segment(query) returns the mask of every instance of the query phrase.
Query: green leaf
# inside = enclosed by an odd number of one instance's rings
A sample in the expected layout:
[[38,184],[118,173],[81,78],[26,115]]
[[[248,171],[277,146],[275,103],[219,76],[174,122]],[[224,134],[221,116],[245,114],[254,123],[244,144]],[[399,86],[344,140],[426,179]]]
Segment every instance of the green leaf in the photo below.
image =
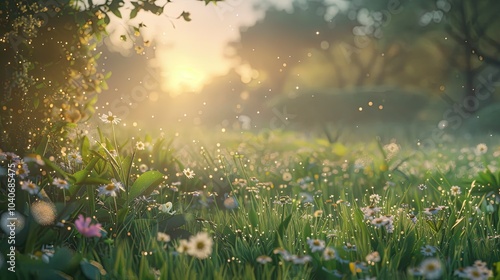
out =
[[43,159],[45,166],[48,166],[50,168],[62,177],[65,178],[69,177],[67,176],[69,175],[58,166],[48,159],[44,158]]
[[138,12],[139,12],[140,8],[138,7],[137,7],[133,9],[130,14],[130,19],[132,19],[136,17]]
[[56,269],[63,269],[68,266],[71,262],[73,257],[73,252],[69,249],[65,247],[61,247],[56,250],[48,265],[50,267]]
[[236,240],[236,235],[233,230],[226,225],[223,230],[224,237],[226,241],[230,244],[235,244]]
[[253,208],[249,210],[248,214],[251,225],[255,228],[258,226],[258,216],[255,210]]
[[106,14],[104,20],[103,18],[104,24],[103,25],[104,27],[108,25],[110,22],[110,17],[107,15]]
[[307,222],[304,226],[303,232],[304,240],[305,240],[309,237],[311,237],[311,225],[308,223]]
[[77,183],[75,184],[80,185],[95,185],[108,184],[109,182],[109,180],[103,178],[97,177],[88,177],[83,179]]
[[278,227],[278,234],[282,237],[290,222],[292,217],[292,215],[291,213],[288,217],[283,220]]
[[163,180],[163,174],[156,170],[152,170],[144,173],[135,181],[131,187],[129,195],[129,202],[144,193],[147,194],[151,193]]
[[121,12],[119,11],[118,7],[111,9],[111,12],[116,16],[119,18],[122,18]]
[[186,21],[188,22],[191,21],[190,14],[189,12],[183,11],[179,17],[177,18],[181,18],[181,17]]
[[106,73],[104,77],[105,80],[109,79],[112,75],[112,72],[110,71]]
[[[128,212],[128,207],[125,207],[121,209],[118,212],[118,223],[123,223],[125,220],[127,216]],[[136,221],[135,219],[134,221]]]
[[88,176],[96,164],[100,159],[101,158],[95,157],[87,164],[87,166],[83,169],[85,170],[81,170],[73,174],[75,181],[76,182],[72,182],[76,184],[80,184],[84,181],[83,180],[88,178]]
[[497,262],[493,264],[494,269],[495,267],[494,271],[494,275],[496,275],[495,279],[500,279],[500,262]]
[[[178,229],[171,230],[167,232],[169,236],[173,239],[189,239],[192,235],[192,233],[186,230],[177,228]],[[233,242],[232,244],[234,244]]]
[[142,257],[140,260],[139,269],[139,279],[150,280],[155,280],[155,278],[152,272],[151,271],[150,266],[146,257]]
[[33,105],[35,109],[37,109],[39,105],[40,100],[38,99],[40,98],[36,97],[33,99]]
[[215,4],[213,5],[217,5],[217,2],[224,1],[222,0],[201,0],[199,1],[204,1],[205,3],[205,5],[207,5],[212,2]]
[[454,229],[456,227],[463,221],[465,217],[460,217],[462,218],[457,219],[455,223],[452,227],[451,229]]
[[81,154],[82,158],[87,159],[90,155],[90,142],[87,136],[84,136],[81,143],[80,148],[81,150]]
[[439,232],[438,231],[438,230],[434,221],[428,220],[426,220],[426,222],[433,231],[435,233]]
[[44,136],[40,142],[40,143],[35,150],[35,154],[39,155],[44,156],[44,154],[48,145],[49,139],[48,137]]
[[173,230],[182,226],[186,224],[187,222],[183,214],[179,214],[171,217],[159,223],[159,230],[166,232]]
[[99,276],[103,275],[103,271],[105,274],[105,272],[100,264],[94,261],[89,262],[86,260],[82,260],[80,263],[81,268],[83,273],[87,278],[92,280],[96,280],[102,278]]

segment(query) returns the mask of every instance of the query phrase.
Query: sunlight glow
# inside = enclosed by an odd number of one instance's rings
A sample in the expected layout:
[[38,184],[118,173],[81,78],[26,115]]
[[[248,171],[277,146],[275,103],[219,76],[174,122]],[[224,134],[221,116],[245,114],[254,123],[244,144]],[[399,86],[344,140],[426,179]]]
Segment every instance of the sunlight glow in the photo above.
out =
[[163,85],[163,89],[167,91],[172,96],[176,96],[183,93],[188,93],[192,92],[196,93],[200,91],[207,80],[207,75],[202,71],[194,67],[185,65],[175,66],[169,69],[170,70],[166,73]]

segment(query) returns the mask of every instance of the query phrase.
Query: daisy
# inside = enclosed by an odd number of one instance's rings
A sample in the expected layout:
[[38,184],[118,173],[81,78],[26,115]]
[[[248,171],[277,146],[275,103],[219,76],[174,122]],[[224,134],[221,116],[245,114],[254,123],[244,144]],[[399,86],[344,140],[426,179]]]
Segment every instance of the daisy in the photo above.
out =
[[16,154],[11,152],[2,152],[0,149],[0,160],[10,162],[8,163],[12,162],[16,164],[18,164],[21,162],[21,158]]
[[436,252],[437,251],[436,247],[430,245],[426,245],[422,247],[421,248],[421,253],[425,256],[433,256]]
[[381,216],[377,218],[374,218],[371,222],[373,225],[380,228],[380,227],[385,226],[389,224],[391,220],[384,216]]
[[173,215],[177,212],[175,211],[171,211],[173,206],[172,202],[168,202],[164,204],[162,204],[158,207],[161,212],[171,214],[169,215]]
[[212,239],[206,232],[199,232],[199,233],[194,236],[193,236],[189,239],[189,243],[187,253],[190,255],[199,259],[205,259],[209,257],[212,253],[213,240]]
[[313,217],[317,218],[322,217],[323,213],[323,210],[317,210],[313,213]]
[[427,189],[427,186],[424,184],[419,184],[418,187],[419,190],[423,190]]
[[292,199],[288,196],[280,196],[278,200],[273,201],[274,204],[284,205],[285,204],[290,204],[292,203]]
[[191,170],[189,169],[191,168],[186,168],[188,169],[184,169],[183,172],[186,177],[190,179],[194,178],[195,173]]
[[357,249],[356,250],[356,245],[352,244],[348,242],[346,242],[344,246],[343,245],[344,250],[349,251],[356,251]]
[[139,150],[145,150],[145,145],[142,141],[138,141],[136,144],[136,149]]
[[158,232],[157,235],[157,240],[160,242],[170,242],[171,238],[169,235],[161,232]]
[[189,242],[187,240],[183,239],[182,239],[178,241],[180,242],[179,243],[177,247],[176,246],[176,251],[179,253],[183,253],[188,251],[189,247]]
[[24,162],[28,163],[29,162],[33,162],[39,165],[45,165],[45,163],[40,155],[34,154],[26,154],[28,155],[24,156]]
[[54,177],[52,184],[61,189],[67,189],[65,190],[69,189],[69,184],[66,180],[62,179],[56,177],[55,179]]
[[373,194],[371,195],[370,195],[369,199],[372,204],[373,205],[377,205],[381,200],[381,196],[377,194]]
[[256,261],[261,264],[265,264],[271,262],[272,262],[272,258],[266,255],[262,255],[258,257],[257,257]]
[[295,264],[305,264],[312,261],[312,257],[308,255],[301,256],[297,256],[296,255],[292,256],[292,262]]
[[285,261],[290,261],[292,260],[294,256],[289,253],[288,251],[283,248],[277,248],[273,250],[274,255],[275,254],[279,254]]
[[392,154],[399,152],[400,148],[398,144],[395,143],[391,143],[386,145],[382,148],[388,152]]
[[69,154],[68,155],[68,161],[71,162],[76,163],[74,164],[79,164],[83,163],[82,157],[81,156],[79,152],[74,151]]
[[175,187],[182,185],[181,184],[181,182],[179,181],[175,181],[177,182],[172,182],[171,185]]
[[376,251],[374,251],[366,256],[366,260],[369,264],[373,264],[380,262],[381,258],[379,253]]
[[135,46],[134,49],[135,49],[137,54],[142,54],[144,50],[145,49],[141,46]]
[[22,189],[27,191],[32,195],[34,195],[38,193],[39,191],[39,187],[34,183],[30,180],[26,181],[21,181],[20,184]]
[[464,278],[475,280],[485,280],[489,278],[483,274],[480,268],[473,266],[468,266],[470,267],[466,267],[463,271],[463,274]]
[[19,178],[23,179],[27,178],[29,174],[29,170],[27,164],[23,162],[20,162],[17,166],[16,173],[19,177]]
[[380,207],[370,206],[366,206],[368,207],[363,207],[359,209],[363,212],[364,216],[364,218],[369,220],[373,220],[375,215],[379,213],[381,210],[381,208]]
[[437,279],[441,276],[442,272],[442,265],[439,259],[435,258],[430,258],[423,260],[421,264],[420,265],[420,269],[422,273],[423,276],[427,279]]
[[143,164],[139,165],[139,171],[142,173],[146,172],[149,168],[148,167],[146,164]]
[[326,247],[323,252],[323,256],[324,260],[331,260],[336,258],[336,251],[331,247]]
[[115,197],[117,196],[117,192],[122,191],[124,191],[124,188],[123,188],[121,183],[116,181],[115,179],[112,179],[110,183],[106,185],[103,185],[99,187],[99,195],[106,195],[110,196]]
[[227,210],[228,209],[234,209],[238,208],[239,205],[237,200],[235,196],[233,195],[228,195],[227,193],[223,196],[225,196],[224,202],[223,203]]
[[117,124],[121,121],[121,119],[114,115],[113,115],[111,111],[108,111],[108,114],[102,114],[100,118],[104,123],[108,123]]
[[233,186],[238,186],[242,188],[243,188],[247,186],[247,180],[240,178],[241,179],[235,178],[235,179],[233,183],[232,182]]
[[486,153],[488,149],[487,145],[483,143],[481,143],[476,146],[476,155],[481,155]]
[[292,180],[292,174],[290,172],[287,172],[283,173],[282,177],[283,181],[289,182],[288,181]]
[[308,237],[307,242],[312,252],[322,251],[325,247],[325,242],[324,240],[316,239],[309,239]]
[[456,196],[461,194],[461,190],[460,187],[456,186],[452,186],[450,189],[451,195]]
[[75,226],[80,233],[85,237],[101,237],[101,231],[100,233],[101,228],[101,224],[99,223],[93,225],[89,224],[91,223],[91,218],[89,217],[85,218],[80,214],[75,222]]
[[416,215],[412,214],[408,214],[408,218],[415,224],[417,223],[417,219]]
[[445,209],[447,207],[443,206],[436,206],[438,207],[434,207],[424,208],[424,213],[428,215],[436,215],[440,211]]

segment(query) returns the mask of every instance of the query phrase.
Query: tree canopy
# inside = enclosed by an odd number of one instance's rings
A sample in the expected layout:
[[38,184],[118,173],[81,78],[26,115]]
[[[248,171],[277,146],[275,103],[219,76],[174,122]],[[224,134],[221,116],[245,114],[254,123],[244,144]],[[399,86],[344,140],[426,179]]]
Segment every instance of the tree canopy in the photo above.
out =
[[[99,64],[100,53],[97,46],[107,34],[106,29],[113,17],[131,19],[141,12],[160,15],[171,1],[139,0],[134,1],[112,0],[101,1],[85,0],[36,0],[16,1],[9,0],[0,2],[0,48],[2,52],[0,56],[0,82],[3,93],[0,98],[0,148],[21,153],[32,150],[41,142],[56,146],[66,145],[69,140],[65,136],[77,123],[87,120],[93,113],[93,106],[97,99],[97,94],[107,89],[106,79],[112,74],[104,71]],[[141,32],[145,25],[141,24],[134,26],[129,24],[130,34],[121,35],[122,40]],[[178,18],[190,21],[189,12],[183,12]],[[136,48],[144,48],[148,42],[138,42]],[[203,0],[207,4],[218,0]]]

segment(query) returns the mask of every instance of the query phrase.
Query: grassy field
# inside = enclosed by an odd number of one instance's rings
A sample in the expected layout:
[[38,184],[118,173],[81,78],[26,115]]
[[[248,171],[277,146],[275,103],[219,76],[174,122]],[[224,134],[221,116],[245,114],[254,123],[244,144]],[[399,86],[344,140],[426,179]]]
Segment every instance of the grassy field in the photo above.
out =
[[[446,139],[434,148],[422,147],[403,139],[329,142],[325,139],[288,132],[269,131],[264,133],[228,133],[216,140],[199,136],[188,142],[169,136],[116,139],[114,127],[93,140],[78,134],[59,154],[45,154],[43,145],[34,154],[21,159],[5,150],[0,156],[2,167],[1,210],[8,212],[9,177],[16,186],[15,273],[8,270],[10,265],[2,261],[1,274],[16,279],[458,279],[500,279],[500,222],[498,209],[500,202],[500,146],[493,141]],[[2,213],[2,256],[9,261],[9,230],[6,226],[6,215]]]

